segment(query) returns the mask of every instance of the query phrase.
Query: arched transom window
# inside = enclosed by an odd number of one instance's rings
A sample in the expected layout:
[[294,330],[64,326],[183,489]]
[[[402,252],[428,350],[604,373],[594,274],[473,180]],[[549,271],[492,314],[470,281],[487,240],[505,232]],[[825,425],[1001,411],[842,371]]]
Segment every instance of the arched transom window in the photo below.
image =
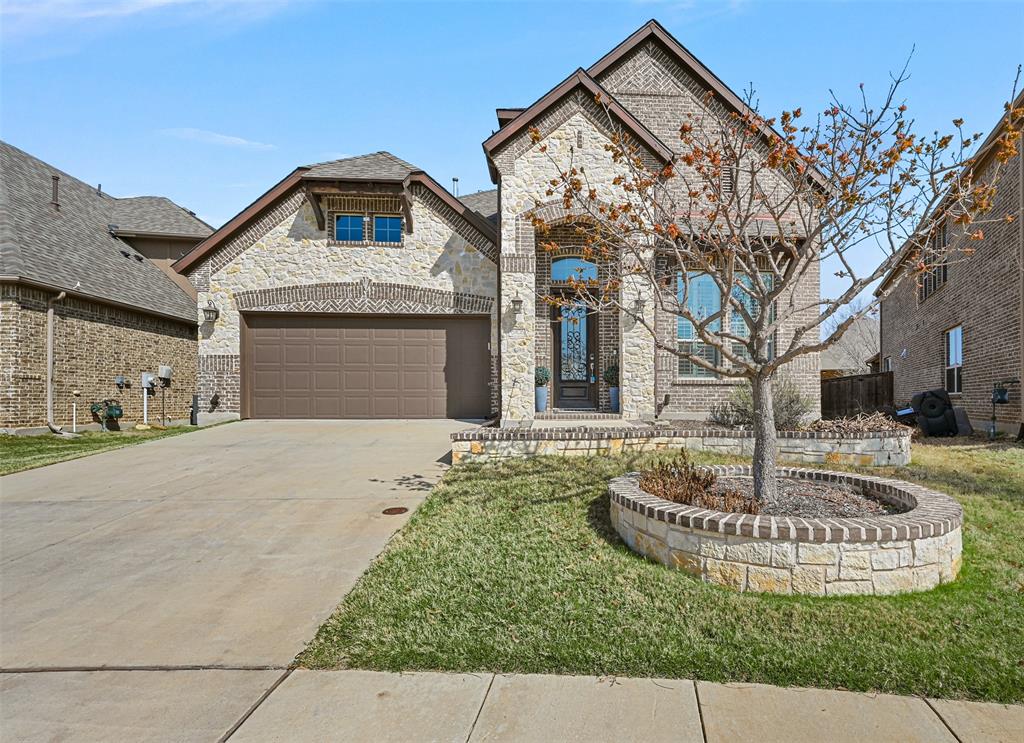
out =
[[577,256],[555,258],[551,263],[551,282],[556,283],[567,283],[571,280],[576,281],[595,281],[599,278],[596,263]]

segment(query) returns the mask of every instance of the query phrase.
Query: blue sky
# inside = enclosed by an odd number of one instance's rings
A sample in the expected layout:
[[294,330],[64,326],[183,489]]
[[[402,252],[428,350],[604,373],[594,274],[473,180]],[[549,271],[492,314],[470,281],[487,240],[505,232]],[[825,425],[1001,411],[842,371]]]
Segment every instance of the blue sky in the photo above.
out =
[[948,127],[950,119],[962,115],[973,129],[988,133],[1008,96],[1016,65],[1024,60],[1024,2],[871,3],[695,2],[401,2],[185,0],[3,0],[0,65],[0,137],[116,196],[160,194],[192,209],[217,227],[296,166],[385,148],[423,168],[446,186],[458,175],[461,193],[491,187],[480,145],[495,127],[494,107],[528,105],[576,68],[588,66],[653,16],[737,92],[754,84],[765,112],[787,108],[822,109],[832,87],[848,98],[861,82],[880,92],[915,47],[906,94],[911,111],[930,128]]

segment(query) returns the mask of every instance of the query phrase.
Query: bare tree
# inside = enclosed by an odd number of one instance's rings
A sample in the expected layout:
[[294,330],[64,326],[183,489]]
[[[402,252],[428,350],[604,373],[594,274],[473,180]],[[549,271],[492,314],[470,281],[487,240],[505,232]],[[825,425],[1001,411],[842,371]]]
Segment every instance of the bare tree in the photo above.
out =
[[[681,121],[673,162],[656,166],[639,143],[615,120],[609,103],[598,98],[613,133],[606,149],[618,170],[612,182],[593,182],[575,153],[548,156],[557,173],[547,192],[576,214],[575,228],[587,257],[611,267],[602,279],[573,282],[575,297],[550,296],[549,303],[586,302],[594,311],[615,310],[643,325],[654,337],[656,347],[723,378],[745,378],[751,383],[756,414],[753,472],[756,496],[766,502],[777,498],[776,435],[771,384],[779,371],[799,357],[825,350],[899,285],[897,279],[855,311],[841,312],[892,269],[904,264],[912,281],[973,251],[972,245],[982,239],[1001,166],[1017,152],[1022,111],[1007,104],[1003,133],[982,152],[972,153],[982,135],[965,133],[962,119],[953,120],[951,133],[918,133],[899,92],[908,75],[903,69],[877,104],[870,103],[862,84],[856,102],[846,104],[833,93],[831,103],[808,123],[801,108],[784,111],[776,118],[762,117],[752,92],[745,97],[746,111],[728,110],[709,91],[700,110]],[[658,336],[650,316],[625,299],[622,289],[639,283],[653,288],[658,311],[674,314],[689,337],[684,343]],[[818,273],[828,271],[844,282],[837,296],[820,297],[817,290]],[[543,237],[550,227],[537,216],[533,221],[545,250],[559,247]],[[548,152],[538,129],[531,129],[531,137],[542,152]],[[994,166],[975,169],[980,157],[991,154]],[[947,239],[953,230],[966,236],[965,240]]]

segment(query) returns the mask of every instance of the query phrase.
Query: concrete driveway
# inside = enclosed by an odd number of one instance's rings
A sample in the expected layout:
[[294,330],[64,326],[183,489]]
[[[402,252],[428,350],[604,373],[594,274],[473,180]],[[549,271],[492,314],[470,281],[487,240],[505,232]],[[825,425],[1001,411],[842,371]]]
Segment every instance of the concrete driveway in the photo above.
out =
[[[408,515],[384,516],[387,506],[416,507],[446,467],[450,433],[468,425],[457,421],[249,421],[218,427],[0,478],[0,682],[4,699],[0,733],[18,731],[16,738],[94,737],[108,739],[149,737],[135,725],[152,723],[184,740],[218,738],[269,689]],[[111,713],[122,696],[140,711],[120,727]]]

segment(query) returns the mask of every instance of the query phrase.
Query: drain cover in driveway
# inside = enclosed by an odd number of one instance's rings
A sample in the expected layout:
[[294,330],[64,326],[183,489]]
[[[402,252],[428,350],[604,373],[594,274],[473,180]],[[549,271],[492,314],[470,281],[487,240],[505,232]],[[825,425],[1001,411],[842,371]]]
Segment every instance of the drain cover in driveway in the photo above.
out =
[[397,515],[405,513],[409,510],[405,507],[390,507],[385,509],[381,512],[385,515]]

